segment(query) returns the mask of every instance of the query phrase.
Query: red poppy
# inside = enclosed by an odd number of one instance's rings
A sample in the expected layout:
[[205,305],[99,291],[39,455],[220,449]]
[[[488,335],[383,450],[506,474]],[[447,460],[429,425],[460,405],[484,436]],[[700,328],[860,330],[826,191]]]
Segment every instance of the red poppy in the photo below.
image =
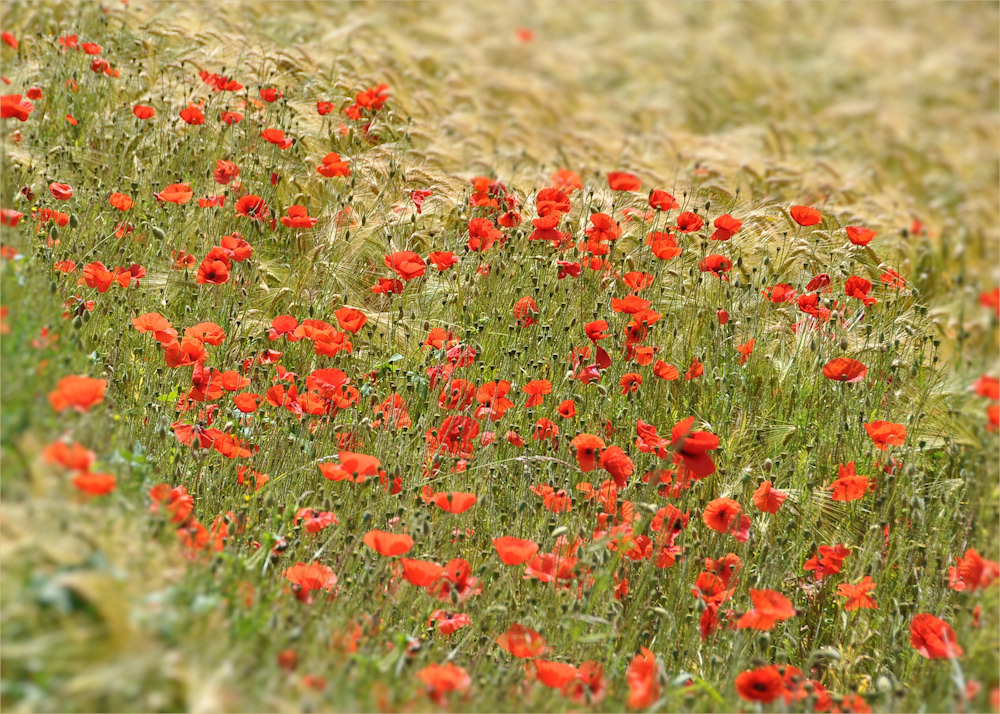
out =
[[426,264],[422,258],[416,253],[408,251],[404,251],[385,256],[384,263],[387,267],[393,270],[405,281],[409,281],[425,274],[426,270]]
[[867,594],[875,589],[876,585],[872,580],[871,576],[865,576],[860,582],[854,585],[846,583],[838,585],[838,595],[849,598],[844,607],[845,610],[850,611],[858,609],[878,609],[876,601]]
[[337,578],[330,567],[317,563],[306,564],[298,561],[296,564],[286,569],[282,574],[290,582],[297,595],[301,592],[304,597],[312,590],[322,590],[331,591],[336,586]]
[[735,678],[735,685],[739,696],[745,700],[766,703],[773,702],[784,694],[786,690],[784,679],[773,664],[751,670],[745,671]]
[[483,252],[489,250],[494,244],[503,239],[503,235],[488,218],[474,218],[469,221],[468,226],[469,236],[467,244],[470,250],[478,252]]
[[321,165],[317,167],[317,172],[324,177],[347,176],[351,175],[351,170],[347,161],[341,159],[340,155],[336,152],[332,152],[327,154],[323,157]]
[[220,114],[220,121],[229,125],[238,123],[243,120],[243,115],[238,112],[222,111]]
[[691,431],[694,420],[693,415],[675,425],[671,433],[671,446],[676,452],[675,461],[682,463],[686,471],[690,473],[695,479],[702,479],[714,473],[716,469],[715,463],[707,452],[717,450],[719,446],[718,436],[706,431]]
[[749,341],[741,345],[737,345],[736,348],[740,355],[739,364],[743,365],[753,351],[755,339],[751,338]]
[[278,148],[283,150],[289,148],[292,144],[294,140],[290,137],[286,137],[285,132],[279,129],[269,128],[264,130],[260,134],[260,136],[270,143],[271,143],[279,147]]
[[7,31],[3,31],[5,32],[0,33],[0,39],[6,44],[12,48],[16,50],[19,44],[18,41],[13,34]]
[[79,490],[91,496],[105,495],[114,491],[116,484],[116,479],[114,475],[105,473],[91,473],[88,471],[81,471],[76,474],[73,479],[74,486]]
[[688,212],[683,212],[677,218],[677,229],[683,233],[691,233],[699,230],[704,226],[704,221],[701,217],[694,213]]
[[311,228],[316,225],[317,219],[309,216],[306,207],[299,205],[292,205],[287,210],[287,216],[279,219],[284,226],[297,229]]
[[855,383],[863,380],[867,373],[867,369],[864,364],[856,360],[844,357],[840,357],[832,360],[823,366],[823,373],[826,378],[837,381],[851,383]]
[[837,574],[841,571],[844,561],[850,554],[850,549],[845,545],[840,544],[835,546],[820,545],[818,554],[807,560],[803,567],[808,571],[814,571],[816,580],[818,581],[829,575]]
[[651,190],[648,201],[651,207],[661,211],[667,211],[675,208],[679,208],[679,204],[673,196],[667,192],[662,190]]
[[647,235],[646,241],[646,245],[650,246],[653,255],[659,259],[664,260],[668,260],[676,257],[682,254],[683,249],[679,247],[675,239],[672,234],[660,232],[652,232]]
[[73,194],[73,189],[69,184],[53,182],[49,186],[52,196],[58,200],[69,200]]
[[166,186],[161,192],[153,194],[159,202],[169,202],[181,205],[185,204],[190,201],[193,196],[193,192],[189,183],[177,183]]
[[773,488],[771,481],[763,481],[753,495],[754,503],[759,510],[768,513],[776,513],[787,498],[787,494],[779,490]]
[[765,631],[771,630],[776,623],[794,617],[797,613],[790,601],[779,592],[772,590],[760,590],[750,589],[750,594],[754,607],[737,620],[737,627],[741,629],[750,628]]
[[545,395],[552,393],[552,386],[550,380],[533,380],[521,388],[530,397],[525,404],[525,408],[529,408],[541,405]]
[[627,482],[628,477],[632,475],[634,471],[634,464],[630,457],[619,446],[611,446],[604,450],[599,461],[600,467],[610,474],[617,488],[624,488]]
[[435,494],[431,499],[433,503],[441,509],[449,513],[458,514],[462,513],[468,510],[477,502],[477,498],[475,494],[462,492],[441,492]]
[[180,111],[180,118],[190,125],[200,125],[205,123],[205,116],[199,108],[194,106],[190,106]]
[[537,553],[539,549],[539,545],[533,541],[520,539],[509,536],[503,536],[493,541],[493,544],[502,562],[507,565],[521,565]]
[[96,454],[79,443],[67,443],[63,441],[56,441],[44,447],[43,456],[48,463],[57,463],[67,469],[87,472],[96,460]]
[[228,282],[230,275],[230,266],[228,262],[222,260],[206,258],[199,267],[196,280],[198,284],[211,284],[220,285]]
[[613,191],[637,191],[641,186],[641,182],[634,174],[623,172],[609,172],[608,177],[609,188]]
[[570,442],[570,449],[576,458],[581,471],[585,472],[589,472],[593,470],[605,447],[604,441],[598,437],[593,435],[584,433],[577,436]]
[[66,114],[64,118],[70,124],[74,126],[76,126],[80,123],[71,115],[73,114]]
[[975,549],[970,548],[965,552],[964,557],[956,557],[957,566],[949,567],[949,587],[954,590],[971,592],[987,588],[1000,577],[1000,562],[987,560],[982,557]]
[[83,267],[83,281],[90,287],[95,288],[102,294],[106,292],[114,281],[114,276],[102,262],[93,262]]
[[627,706],[634,709],[648,709],[659,697],[660,692],[659,677],[659,668],[653,652],[643,646],[640,653],[633,657],[626,671],[626,679],[629,689],[627,701]]
[[793,220],[801,226],[812,226],[820,223],[822,219],[822,214],[817,209],[805,206],[798,205],[790,207],[789,212]]
[[22,122],[26,121],[28,117],[34,110],[34,105],[27,101],[22,101],[22,95],[18,94],[0,96],[0,118],[15,118]]
[[121,211],[128,211],[133,204],[133,200],[128,195],[116,192],[111,194],[109,201],[112,206]]
[[742,221],[737,220],[727,213],[715,219],[713,225],[716,229],[711,238],[712,240],[723,241],[727,241],[742,228]]
[[442,665],[436,664],[430,664],[416,672],[416,677],[426,685],[428,694],[435,703],[440,706],[445,706],[446,702],[445,695],[450,692],[455,691],[462,693],[466,692],[471,684],[471,678],[463,668],[453,663],[449,662]]
[[517,658],[534,658],[543,655],[547,650],[545,639],[537,632],[518,623],[512,623],[507,630],[498,637],[496,641],[499,646]]
[[676,368],[662,360],[657,360],[654,365],[653,371],[655,376],[666,381],[672,381],[679,378],[679,373]]
[[852,226],[847,226],[845,230],[851,243],[860,246],[865,246],[869,244],[876,234],[873,230],[867,228]]
[[2,209],[0,212],[0,224],[7,225],[11,227],[16,227],[24,214],[12,209]]
[[512,311],[514,317],[520,327],[525,328],[538,323],[533,317],[538,314],[538,308],[533,298],[529,297],[521,297],[515,304]]
[[410,536],[405,534],[397,534],[376,530],[371,530],[364,536],[363,541],[365,545],[374,550],[381,555],[387,557],[392,557],[406,553],[412,549],[414,542]]
[[947,623],[929,613],[920,613],[915,616],[911,622],[910,629],[910,644],[924,657],[928,659],[948,659],[961,657],[964,652],[963,648],[957,643],[957,639],[953,630]]
[[702,272],[710,272],[722,279],[727,281],[730,279],[724,274],[732,268],[732,261],[728,258],[721,255],[713,254],[707,256],[699,262],[699,270]]
[[871,423],[864,423],[864,427],[877,448],[882,451],[886,451],[889,446],[895,446],[902,445],[905,441],[907,431],[905,425],[896,423],[878,420]]
[[849,297],[854,297],[862,301],[866,305],[870,305],[878,302],[875,298],[868,296],[872,286],[871,282],[858,276],[850,276],[845,283],[845,294]]
[[48,395],[49,402],[56,411],[60,412],[68,408],[72,408],[82,413],[87,411],[93,406],[102,402],[108,384],[107,380],[90,378],[86,376],[68,376],[61,379],[58,383],[55,390]]
[[577,414],[575,400],[569,399],[560,403],[557,408],[557,413],[562,417],[568,419],[575,417]]
[[564,191],[568,194],[576,190],[582,190],[583,187],[581,177],[576,173],[567,169],[557,169],[550,178],[553,187]]
[[832,494],[831,499],[835,501],[851,501],[861,499],[869,489],[870,481],[867,476],[856,474],[853,460],[846,465],[838,464],[838,477],[831,485]]
[[702,519],[706,526],[713,530],[724,534],[729,533],[738,521],[742,509],[739,503],[729,498],[716,498],[707,504],[703,513]]
[[433,584],[445,575],[445,568],[437,563],[413,559],[401,558],[400,563],[403,569],[403,574],[405,579],[412,584],[418,587],[427,587]]
[[235,205],[235,213],[258,220],[266,220],[270,215],[270,208],[261,197],[253,194],[248,194],[241,197]]

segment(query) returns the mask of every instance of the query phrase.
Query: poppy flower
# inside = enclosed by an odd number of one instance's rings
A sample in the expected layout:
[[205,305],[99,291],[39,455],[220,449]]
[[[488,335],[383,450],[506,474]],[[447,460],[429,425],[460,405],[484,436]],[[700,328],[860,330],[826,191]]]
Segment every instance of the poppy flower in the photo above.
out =
[[754,491],[753,498],[754,503],[759,510],[768,513],[776,513],[787,498],[787,494],[779,490],[773,488],[771,481],[766,480]]
[[230,266],[227,262],[217,259],[205,259],[200,265],[198,270],[196,279],[198,284],[211,284],[220,285],[228,282],[230,275]]
[[56,411],[60,412],[68,408],[72,408],[82,413],[87,411],[93,406],[102,402],[108,384],[107,380],[90,378],[86,376],[68,376],[61,379],[57,384],[56,389],[48,395],[49,402]]
[[621,393],[625,395],[637,392],[642,383],[642,378],[640,374],[636,373],[625,373],[620,380],[620,386],[622,389]]
[[259,97],[268,103],[272,103],[283,97],[283,93],[274,88],[263,88],[259,90]]
[[240,112],[222,111],[220,114],[220,121],[229,125],[232,125],[243,120],[243,116]]
[[727,241],[742,228],[742,221],[737,220],[727,213],[715,219],[713,225],[716,229],[712,235],[710,240],[723,241]]
[[910,644],[924,657],[928,659],[947,659],[961,657],[964,652],[963,648],[957,643],[957,639],[953,630],[947,623],[929,613],[920,613],[915,616],[911,622],[910,629]]
[[576,458],[580,469],[584,472],[589,472],[593,470],[605,447],[605,442],[598,437],[590,434],[583,433],[575,437],[570,444],[570,449]]
[[58,200],[69,200],[73,194],[73,190],[71,186],[64,183],[52,182],[49,187],[52,195]]
[[334,151],[325,155],[322,160],[321,165],[317,167],[317,172],[324,177],[348,176],[352,174],[348,162],[342,159],[339,154]]
[[840,357],[832,360],[823,366],[823,373],[826,378],[837,381],[851,383],[855,383],[863,380],[867,373],[867,369],[864,364],[856,360],[844,357]]
[[458,514],[462,513],[468,510],[477,502],[477,498],[475,494],[462,492],[441,492],[436,494],[431,498],[432,502],[442,510],[449,513]]
[[358,309],[347,307],[338,309],[334,314],[341,328],[347,332],[352,333],[357,333],[364,325],[367,321],[367,317],[365,313]]
[[216,183],[223,185],[229,184],[233,179],[238,177],[240,172],[238,166],[234,163],[222,160],[217,160],[216,167],[213,172],[213,177]]
[[426,263],[418,254],[410,251],[400,251],[384,257],[384,262],[385,266],[395,271],[400,278],[407,282],[416,278],[424,275],[426,271]]
[[521,565],[535,555],[539,549],[539,545],[533,541],[529,540],[524,540],[509,536],[504,536],[494,540],[493,544],[501,561],[507,565]]
[[387,557],[392,557],[406,553],[412,549],[414,542],[410,536],[405,534],[397,534],[376,530],[370,530],[363,538],[363,543],[381,555]]
[[468,225],[469,237],[467,243],[469,250],[477,252],[483,252],[489,250],[494,244],[503,239],[503,235],[488,218],[474,218],[469,221]]
[[446,252],[431,252],[428,257],[429,261],[435,264],[440,273],[455,265],[458,261],[453,252],[448,251]]
[[205,116],[199,108],[193,106],[189,106],[180,112],[180,116],[188,125],[200,125],[205,123]]
[[128,195],[116,192],[111,194],[109,201],[113,207],[121,211],[128,211],[133,204],[133,200]]
[[445,568],[437,563],[413,559],[401,558],[400,563],[403,569],[403,574],[405,579],[412,584],[418,587],[427,587],[433,584],[445,575]]
[[285,132],[279,129],[269,128],[264,130],[260,134],[260,136],[270,143],[271,143],[279,147],[278,148],[283,150],[289,148],[292,144],[294,140],[290,137],[286,137]]
[[694,213],[688,212],[683,212],[677,218],[677,230],[683,233],[691,233],[699,230],[704,226],[704,221],[701,217]]
[[545,639],[537,632],[518,623],[512,623],[505,632],[498,636],[496,641],[497,645],[515,657],[531,659],[543,655],[547,650]]
[[436,704],[443,707],[447,704],[445,696],[448,692],[456,691],[460,693],[465,693],[471,684],[471,678],[463,668],[450,662],[443,664],[430,664],[416,672],[416,676],[427,688],[427,693]]
[[772,590],[760,590],[750,589],[750,594],[754,607],[736,621],[738,629],[755,629],[765,631],[771,630],[776,623],[794,617],[797,613],[790,601],[782,593]]
[[766,703],[773,702],[784,694],[786,690],[784,679],[773,664],[751,670],[745,671],[735,678],[735,684],[738,695],[745,700]]
[[64,118],[70,124],[76,127],[79,123],[72,114],[66,114]]
[[544,400],[544,396],[552,393],[552,386],[550,380],[533,380],[522,387],[522,391],[529,395],[529,400],[524,404],[525,408],[530,408],[541,405]]
[[718,436],[706,431],[691,431],[694,420],[692,416],[674,425],[671,434],[671,446],[675,451],[675,461],[683,463],[686,470],[696,479],[702,479],[714,473],[716,469],[715,464],[707,452],[717,450],[719,445]]
[[738,519],[742,510],[740,504],[731,498],[716,498],[707,504],[703,513],[702,520],[708,528],[724,534],[729,533],[734,525],[738,523]]
[[106,293],[114,281],[114,276],[103,263],[95,261],[83,267],[83,280],[89,287],[96,288],[100,294]]
[[583,186],[580,176],[574,172],[563,168],[555,171],[550,178],[553,187],[564,191],[568,194],[576,190],[582,190]]
[[1000,577],[1000,562],[987,560],[982,557],[975,549],[969,548],[962,557],[956,557],[957,567],[949,567],[949,587],[954,590],[974,592],[978,590],[984,590]]
[[871,423],[864,423],[864,427],[877,448],[882,451],[886,451],[889,446],[895,446],[902,445],[905,441],[907,431],[905,425],[896,423],[878,420]]
[[538,310],[537,305],[531,297],[521,297],[515,304],[512,310],[512,313],[519,327],[525,328],[538,323],[534,316],[538,314]]
[[141,120],[151,119],[155,115],[155,110],[149,106],[136,104],[133,108],[133,114]]
[[628,479],[634,472],[634,464],[630,457],[619,446],[611,446],[604,450],[599,461],[600,467],[610,474],[617,488],[624,488]]
[[34,110],[34,105],[27,101],[22,101],[22,95],[18,94],[0,96],[0,118],[15,118],[22,122],[26,121],[28,117]]
[[43,456],[47,463],[59,464],[68,470],[88,471],[96,460],[97,454],[78,443],[67,443],[63,441],[56,441],[44,447]]
[[735,346],[740,355],[739,364],[743,365],[753,351],[755,339],[751,338],[749,341],[741,345]]
[[627,706],[634,709],[648,709],[659,697],[660,692],[659,677],[659,668],[653,652],[646,647],[642,647],[640,653],[634,656],[626,671],[626,679],[629,690],[627,701]]
[[817,209],[805,206],[797,205],[791,207],[789,212],[793,220],[801,226],[805,227],[815,225],[820,223],[822,219],[822,214]]
[[657,360],[654,365],[653,372],[655,376],[666,381],[672,381],[679,378],[679,372],[675,367],[662,360]]
[[844,229],[849,239],[852,244],[860,246],[867,246],[875,236],[876,232],[870,229],[856,226],[848,226]]
[[16,227],[24,214],[12,209],[2,209],[0,212],[0,224],[6,225],[12,227]]
[[576,409],[575,400],[569,399],[560,403],[557,408],[557,413],[562,417],[568,419],[575,417],[577,413]]
[[320,590],[332,591],[337,583],[337,577],[330,567],[317,563],[306,564],[298,561],[296,564],[286,569],[282,574],[285,579],[291,582],[293,590],[303,600],[308,597],[309,591]]
[[72,481],[75,487],[79,490],[89,495],[94,496],[105,495],[114,491],[116,484],[116,479],[114,475],[105,473],[92,473],[88,471],[81,471],[75,475]]
[[613,191],[637,191],[641,186],[641,181],[633,174],[625,172],[609,172],[608,177],[609,188]]
[[292,205],[287,210],[287,216],[281,217],[280,221],[284,226],[297,229],[310,228],[316,225],[317,219],[309,216],[306,207],[299,205]]
[[861,499],[869,489],[870,481],[867,476],[856,474],[853,460],[846,465],[838,464],[838,477],[831,485],[832,494],[831,499],[835,501],[851,501]]
[[166,186],[161,192],[153,194],[159,202],[169,202],[181,205],[185,204],[191,200],[194,195],[189,183],[177,183]]
[[379,278],[376,283],[372,288],[373,293],[386,295],[393,294],[401,294],[404,289],[404,285],[402,281],[394,279]]
[[845,611],[850,611],[858,609],[878,609],[876,601],[867,594],[875,589],[876,585],[872,580],[871,576],[865,576],[860,582],[854,585],[846,583],[838,585],[838,595],[849,598],[844,607]]
[[266,220],[270,215],[270,208],[261,197],[253,194],[248,194],[241,197],[235,204],[235,210],[236,214],[246,216],[256,220]]
[[806,561],[803,567],[808,571],[814,571],[815,580],[819,581],[829,575],[837,574],[841,571],[844,561],[850,554],[850,549],[845,545],[840,544],[835,546],[820,545],[818,554]]
[[648,200],[651,207],[661,211],[667,211],[675,208],[679,208],[679,204],[673,196],[667,192],[662,190],[651,190]]
[[727,281],[730,279],[724,274],[732,268],[732,261],[728,258],[721,255],[713,254],[707,256],[699,262],[699,270],[702,272],[710,272],[722,279]]
[[12,48],[16,50],[19,44],[18,41],[13,34],[7,31],[3,31],[5,32],[0,33],[0,39],[6,44]]

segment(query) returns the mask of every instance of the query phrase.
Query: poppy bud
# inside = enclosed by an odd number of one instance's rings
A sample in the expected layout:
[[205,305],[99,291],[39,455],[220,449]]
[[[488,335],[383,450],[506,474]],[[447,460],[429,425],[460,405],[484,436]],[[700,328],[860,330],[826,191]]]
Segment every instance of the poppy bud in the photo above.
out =
[[87,311],[83,313],[82,318],[85,323],[90,321],[90,311]]
[[151,227],[151,231],[154,237],[161,241],[166,239],[166,235],[164,231],[156,226]]
[[770,473],[773,467],[773,463],[770,458],[766,458],[763,464],[763,470],[768,473]]
[[70,214],[68,221],[70,228],[78,228],[79,222],[75,214]]
[[49,288],[51,293],[55,293],[57,290],[58,285],[54,282],[56,281],[50,281]]
[[50,229],[50,230],[49,234],[52,239],[57,239],[59,234],[58,227],[54,224],[53,224]]
[[842,351],[846,351],[848,348],[848,342],[846,338],[846,337],[841,339],[839,345]]
[[74,329],[81,329],[83,325],[83,321],[82,317],[78,315],[73,320],[73,325]]

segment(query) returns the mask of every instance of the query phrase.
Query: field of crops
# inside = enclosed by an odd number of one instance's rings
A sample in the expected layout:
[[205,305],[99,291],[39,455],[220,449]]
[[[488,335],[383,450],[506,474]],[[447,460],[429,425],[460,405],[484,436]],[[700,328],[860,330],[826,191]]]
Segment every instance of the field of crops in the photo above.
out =
[[0,703],[6,711],[1000,711],[1000,200],[1000,9],[995,3],[685,2],[253,2],[224,4],[108,0],[105,4],[5,2],[0,20],[0,407]]

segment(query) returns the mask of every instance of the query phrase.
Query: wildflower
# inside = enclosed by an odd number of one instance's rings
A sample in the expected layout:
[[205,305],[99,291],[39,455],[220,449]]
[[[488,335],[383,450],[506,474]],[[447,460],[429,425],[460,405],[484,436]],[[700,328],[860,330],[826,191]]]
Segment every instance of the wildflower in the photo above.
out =
[[772,590],[760,590],[750,589],[750,594],[754,607],[740,618],[737,622],[737,627],[741,629],[750,628],[765,631],[771,630],[776,622],[785,620],[793,617],[797,614],[790,601],[779,592]]
[[920,613],[915,616],[911,622],[910,629],[911,634],[910,643],[922,656],[928,659],[957,658],[962,656],[964,649],[957,643],[957,639],[950,625],[929,613]]
[[477,499],[476,494],[461,492],[441,492],[434,495],[431,500],[439,508],[447,513],[459,514],[468,510],[476,503]]
[[660,688],[658,679],[659,675],[659,668],[654,655],[648,648],[642,647],[640,653],[634,656],[626,670],[626,679],[629,689],[627,701],[627,706],[634,709],[647,709],[659,698]]
[[701,229],[704,225],[704,221],[701,217],[694,213],[688,212],[683,212],[677,218],[677,229],[683,233],[692,233]]
[[141,120],[146,120],[155,116],[155,110],[149,106],[137,104],[133,108],[133,114]]
[[739,696],[745,700],[766,703],[772,702],[779,698],[786,690],[784,680],[774,665],[770,665],[746,671],[735,677],[735,685]]
[[982,557],[975,549],[971,548],[965,552],[964,557],[956,557],[956,566],[949,567],[949,587],[954,590],[971,592],[987,588],[1000,577],[1000,562],[987,560]]
[[169,202],[181,205],[185,204],[190,201],[193,196],[193,192],[189,183],[177,183],[166,186],[161,192],[153,194],[159,202]]
[[180,116],[188,125],[200,125],[205,123],[205,117],[201,110],[194,106],[189,106],[180,112]]
[[463,668],[450,662],[443,664],[430,664],[416,672],[416,676],[427,688],[427,693],[438,706],[445,706],[447,702],[445,696],[449,692],[456,691],[460,693],[465,693],[471,684],[471,678]]
[[854,226],[848,226],[844,229],[849,239],[852,244],[860,246],[865,246],[869,244],[876,234],[873,230],[866,228]]
[[660,211],[667,211],[675,208],[679,208],[679,204],[673,196],[665,191],[661,190],[651,190],[648,200],[651,207]]
[[342,159],[339,154],[335,152],[331,152],[324,156],[321,163],[317,168],[317,172],[324,177],[334,177],[338,176],[342,177],[351,175],[351,170],[348,162]]
[[53,182],[49,186],[52,196],[58,200],[68,200],[72,197],[73,193],[72,187],[69,184]]
[[755,339],[751,338],[748,342],[737,346],[736,349],[740,354],[739,364],[743,365],[749,356],[753,351]]
[[716,229],[712,235],[710,240],[723,241],[727,241],[742,228],[742,221],[737,220],[727,213],[715,219],[713,225]]
[[579,434],[570,442],[570,448],[577,460],[581,471],[586,472],[592,471],[595,467],[597,461],[600,457],[605,445],[604,441],[598,437],[590,434]]
[[861,499],[869,488],[870,481],[867,476],[856,474],[853,460],[846,465],[842,464],[838,465],[838,478],[831,485],[832,494],[831,499],[837,501],[851,501]]
[[496,639],[498,645],[516,658],[533,658],[543,655],[547,649],[545,639],[537,632],[518,623],[514,623]]
[[405,534],[397,534],[376,530],[371,530],[364,536],[363,540],[364,544],[381,555],[387,557],[392,557],[406,553],[412,549],[414,542],[412,538]]
[[311,228],[316,225],[317,219],[309,216],[306,207],[299,205],[292,205],[287,210],[287,216],[280,219],[281,223],[287,227],[299,229],[304,228]]
[[641,181],[633,174],[624,172],[609,172],[608,177],[609,188],[613,191],[635,191],[639,189],[641,185]]
[[882,451],[886,451],[889,446],[895,446],[902,445],[905,440],[907,431],[905,425],[880,420],[870,423],[864,423],[864,427],[877,448]]
[[493,541],[493,544],[502,562],[507,565],[521,565],[537,553],[539,549],[539,545],[533,541],[520,539],[509,536],[504,536]]
[[762,511],[768,513],[776,513],[787,498],[787,494],[779,490],[773,488],[771,481],[763,481],[753,495],[754,504]]
[[56,411],[60,412],[68,408],[72,408],[82,413],[103,401],[108,382],[103,379],[96,379],[85,376],[66,376],[59,381],[55,390],[48,395],[49,402]]
[[308,602],[309,593],[314,590],[332,591],[337,584],[337,577],[330,567],[317,563],[309,564],[299,562],[284,571],[283,576],[292,583],[292,588],[298,598],[304,602]]
[[867,375],[867,369],[865,365],[859,361],[844,357],[840,357],[832,360],[823,366],[823,373],[826,378],[837,381],[851,383],[855,383],[861,381]]
[[133,200],[128,195],[116,192],[111,194],[109,201],[113,207],[121,211],[128,211],[133,204]]
[[246,216],[256,220],[266,220],[270,215],[270,208],[261,197],[253,194],[248,194],[241,197],[235,204],[235,210],[236,214]]
[[724,274],[732,268],[732,262],[729,258],[720,255],[712,254],[701,260],[699,264],[699,270],[702,272],[711,272],[719,278],[728,282],[729,278]]
[[822,215],[817,209],[805,206],[798,205],[790,207],[789,212],[793,220],[801,226],[805,227],[819,224],[822,219]]
[[76,474],[73,479],[73,483],[76,488],[84,493],[93,496],[105,495],[114,491],[116,484],[116,479],[114,475],[105,473],[91,473],[88,471],[81,471]]
[[260,134],[260,136],[270,143],[271,143],[279,147],[278,148],[283,150],[289,148],[292,144],[294,140],[290,137],[286,137],[285,132],[279,129],[269,128],[264,130]]
[[28,117],[34,110],[34,105],[27,101],[22,101],[22,95],[18,94],[0,96],[0,118],[15,118],[22,122],[26,121]]
[[865,576],[858,584],[854,585],[845,583],[838,586],[838,595],[849,598],[844,607],[845,610],[850,611],[858,609],[877,609],[877,602],[867,594],[873,590],[877,586],[872,580],[871,576]]
[[515,304],[512,311],[515,319],[520,327],[525,328],[538,323],[533,317],[538,314],[538,310],[537,305],[532,297],[521,297]]

